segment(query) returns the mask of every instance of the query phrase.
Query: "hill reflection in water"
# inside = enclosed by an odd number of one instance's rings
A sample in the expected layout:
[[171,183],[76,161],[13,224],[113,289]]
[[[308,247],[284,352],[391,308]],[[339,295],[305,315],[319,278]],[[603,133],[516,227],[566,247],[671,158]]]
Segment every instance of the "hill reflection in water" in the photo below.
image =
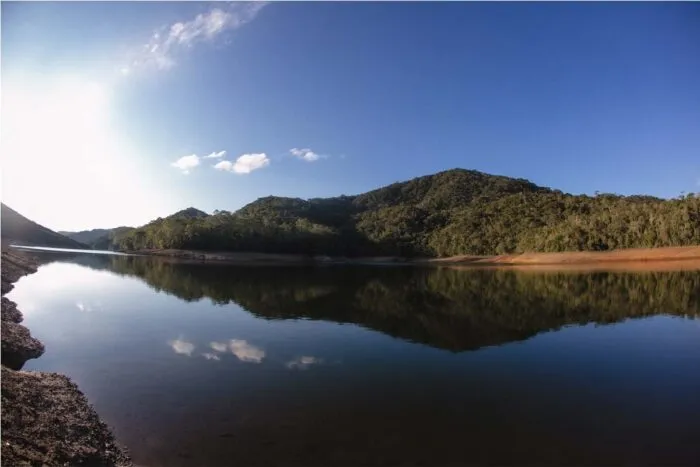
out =
[[304,319],[356,324],[398,338],[452,351],[465,351],[527,339],[539,333],[571,325],[616,323],[624,320],[663,314],[696,318],[700,312],[700,271],[652,272],[595,272],[591,273],[559,272],[540,273],[502,269],[468,269],[348,266],[311,268],[291,267],[238,267],[220,264],[183,263],[161,258],[143,257],[87,255],[50,255],[45,261],[65,261],[140,279],[156,290],[171,294],[185,301],[195,301],[206,298],[217,304],[235,303],[257,317],[271,320]]

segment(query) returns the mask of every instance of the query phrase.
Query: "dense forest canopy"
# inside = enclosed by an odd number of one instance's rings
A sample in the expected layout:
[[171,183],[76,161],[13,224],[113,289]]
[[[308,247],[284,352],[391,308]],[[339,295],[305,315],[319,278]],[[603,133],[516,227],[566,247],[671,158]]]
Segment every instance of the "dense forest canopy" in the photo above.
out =
[[391,185],[359,195],[309,199],[274,197],[261,198],[235,212],[216,211],[211,215],[189,208],[166,218],[160,218],[142,227],[112,232],[97,243],[100,247],[121,250],[159,249],[181,249],[353,256],[387,255],[410,256],[449,256],[465,254],[486,255],[534,251],[543,252],[695,245],[700,244],[700,196],[690,194],[677,199],[665,200],[648,196],[621,196],[612,194],[572,195],[536,185],[526,180],[491,175],[471,170],[455,169]]

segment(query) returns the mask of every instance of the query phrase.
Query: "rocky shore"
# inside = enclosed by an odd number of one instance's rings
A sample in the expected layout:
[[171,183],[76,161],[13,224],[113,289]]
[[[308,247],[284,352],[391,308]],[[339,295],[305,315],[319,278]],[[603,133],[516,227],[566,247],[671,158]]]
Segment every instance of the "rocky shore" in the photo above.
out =
[[36,264],[32,258],[18,252],[2,251],[2,301],[1,305],[2,335],[1,401],[2,419],[2,465],[15,466],[116,466],[125,467],[133,465],[125,451],[118,446],[109,428],[99,417],[80,390],[68,377],[53,373],[20,371],[26,360],[41,356],[44,352],[44,346],[40,341],[32,337],[29,330],[21,324],[23,318],[15,303],[3,296],[13,289],[13,283],[24,275],[36,272]]

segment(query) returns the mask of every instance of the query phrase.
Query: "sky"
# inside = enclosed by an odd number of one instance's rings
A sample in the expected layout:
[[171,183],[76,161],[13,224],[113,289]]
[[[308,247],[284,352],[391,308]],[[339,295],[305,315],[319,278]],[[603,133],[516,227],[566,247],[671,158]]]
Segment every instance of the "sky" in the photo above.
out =
[[668,198],[700,189],[700,3],[372,3],[329,3],[3,2],[1,6],[0,149],[2,153],[2,201],[31,219],[57,231],[141,225],[190,206],[209,212],[218,209],[233,211],[262,196],[321,197],[356,194],[391,183],[458,167],[520,178],[571,193],[648,194]]

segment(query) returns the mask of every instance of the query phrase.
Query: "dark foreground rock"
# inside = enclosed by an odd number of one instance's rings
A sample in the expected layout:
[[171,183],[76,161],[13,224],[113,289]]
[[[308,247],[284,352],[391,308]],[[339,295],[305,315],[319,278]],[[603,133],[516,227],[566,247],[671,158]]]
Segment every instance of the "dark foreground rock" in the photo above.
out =
[[25,275],[33,273],[37,271],[36,262],[30,258],[22,254],[8,251],[2,251],[2,268],[0,269],[2,284],[2,296],[12,290],[13,286],[12,284]]
[[75,384],[67,377],[53,373],[15,371],[2,367],[2,455],[3,465],[21,466],[25,465],[78,466],[131,466],[129,459],[116,444],[110,430],[102,421]]
[[2,365],[15,370],[21,369],[25,362],[30,359],[37,358],[44,353],[44,345],[30,334],[29,330],[23,325],[16,323],[7,321],[3,321],[1,331]]
[[[3,466],[111,466],[128,467],[133,465],[125,451],[117,445],[109,428],[99,417],[80,390],[68,377],[53,373],[18,371],[27,359],[36,358],[44,352],[43,344],[31,336],[29,330],[20,323],[23,318],[15,303],[2,296],[2,369],[1,380],[2,442],[1,457]],[[29,257],[17,252],[2,251],[2,295],[13,289],[12,283],[24,275],[36,272],[36,263]]]
[[23,321],[23,317],[22,313],[18,310],[16,304],[5,297],[2,297],[1,309],[1,313],[0,317],[2,321],[10,322],[15,323],[20,323]]

